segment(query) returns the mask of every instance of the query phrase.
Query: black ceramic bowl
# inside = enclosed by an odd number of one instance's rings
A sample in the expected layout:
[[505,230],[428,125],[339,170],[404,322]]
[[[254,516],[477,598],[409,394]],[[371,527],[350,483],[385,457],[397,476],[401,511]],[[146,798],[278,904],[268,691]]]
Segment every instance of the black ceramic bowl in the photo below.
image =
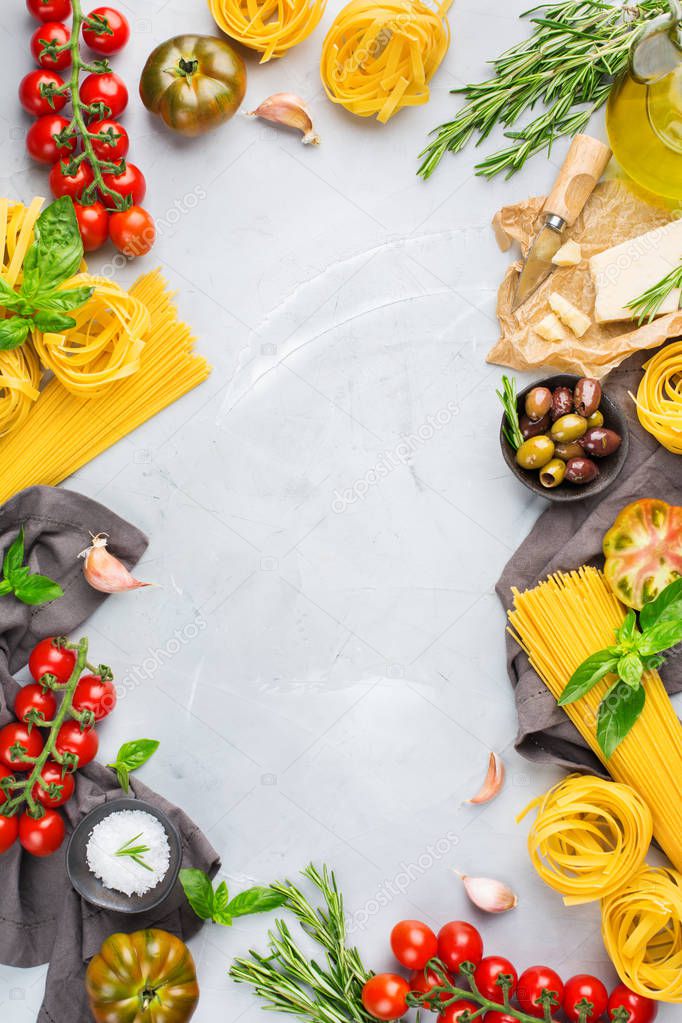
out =
[[[166,815],[154,806],[139,799],[123,798],[102,803],[85,816],[71,835],[66,852],[66,867],[69,878],[76,891],[87,901],[96,906],[117,912],[131,914],[140,913],[154,909],[168,897],[176,884],[182,861],[182,850],[180,838],[175,827]],[[86,857],[86,849],[92,829],[113,811],[138,810],[146,812],[157,818],[165,829],[170,851],[170,860],[168,872],[155,888],[142,895],[128,895],[108,888],[89,870]]]
[[[567,481],[553,489],[546,488],[540,483],[538,472],[525,470],[516,464],[514,451],[504,435],[505,418],[503,414],[500,430],[500,444],[505,461],[512,472],[528,489],[552,502],[577,502],[601,493],[610,487],[621,471],[626,461],[629,449],[629,434],[626,416],[606,392],[602,392],[600,408],[604,417],[604,426],[617,432],[622,438],[621,445],[615,453],[605,458],[596,459],[600,471],[598,477],[590,483],[583,485],[575,485]],[[569,374],[558,374],[548,378],[540,379],[527,386],[519,393],[517,405],[519,415],[523,414],[526,394],[534,387],[543,386],[552,390],[563,385],[573,390],[580,377]]]

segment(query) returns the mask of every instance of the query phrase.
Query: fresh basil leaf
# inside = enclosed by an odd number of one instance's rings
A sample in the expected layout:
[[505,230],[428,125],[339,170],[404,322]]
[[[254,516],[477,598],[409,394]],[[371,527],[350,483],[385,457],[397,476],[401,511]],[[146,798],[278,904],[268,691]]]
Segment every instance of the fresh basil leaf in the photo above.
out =
[[23,344],[28,335],[30,327],[30,321],[20,316],[15,316],[0,321],[0,350],[11,350],[18,347]]
[[126,767],[128,771],[133,771],[144,765],[159,747],[159,741],[144,738],[127,742],[122,745],[118,752],[115,764],[121,764]]
[[589,692],[597,682],[611,672],[615,672],[619,661],[619,654],[617,648],[611,647],[593,654],[589,657],[578,667],[569,680],[558,701],[560,706],[573,702]]
[[606,759],[610,758],[615,750],[636,722],[644,707],[646,696],[645,686],[634,688],[619,680],[609,691],[600,703],[597,722],[597,739]]
[[657,654],[646,657],[642,657],[643,666],[645,671],[651,671],[659,669],[665,662],[666,658]]
[[39,292],[33,300],[40,311],[59,312],[68,312],[79,308],[89,300],[94,292],[94,287],[83,286],[51,292],[44,296]]
[[129,790],[129,771],[122,763],[115,763],[117,764],[107,766],[113,766],[116,772],[118,782],[120,787],[125,794],[128,794]]
[[640,627],[644,633],[661,621],[682,620],[682,578],[678,578],[664,588],[654,600],[645,604],[640,612]]
[[3,572],[5,576],[9,576],[11,572],[21,567],[24,560],[24,528],[22,524],[18,535],[6,552],[3,563]]
[[21,306],[23,302],[21,295],[16,292],[1,276],[0,279],[0,306],[10,310],[15,310]]
[[39,574],[33,574],[17,585],[12,579],[15,597],[23,603],[32,606],[36,606],[48,603],[62,597],[65,593],[60,585],[47,577]]
[[638,654],[631,652],[624,655],[619,659],[617,669],[618,676],[628,685],[634,688],[641,684],[643,669],[643,664]]
[[257,886],[240,893],[233,898],[226,909],[231,917],[236,917],[271,911],[283,905],[286,900],[285,896],[267,887],[261,887]]
[[228,910],[229,894],[226,882],[223,881],[219,884],[214,893],[212,915],[213,921],[224,926],[230,926],[232,922],[231,916]]
[[8,580],[4,579],[0,582],[0,596],[8,595],[12,593],[12,587]]
[[211,882],[207,875],[201,870],[192,868],[185,868],[180,871],[179,878],[188,901],[195,914],[202,920],[211,919],[213,914],[214,896]]
[[675,620],[660,620],[643,634],[638,643],[638,649],[641,654],[646,656],[660,653],[673,647],[682,642],[682,618]]
[[15,589],[29,577],[30,573],[30,568],[27,566],[22,566],[12,569],[11,573],[8,573],[7,577],[13,589]]
[[44,333],[62,333],[72,328],[76,325],[76,320],[71,317],[61,313],[40,311],[35,315],[34,320],[35,325],[38,330]]
[[617,631],[617,638],[620,643],[626,643],[634,638],[637,632],[637,619],[634,611],[630,610],[627,614],[622,625]]
[[36,222],[34,233],[34,241],[28,250],[29,262],[29,273],[28,286],[25,276],[22,291],[26,298],[34,298],[39,292],[46,295],[49,290],[58,286],[73,276],[79,270],[83,255],[83,248],[72,199],[67,195],[52,202],[41,214]]

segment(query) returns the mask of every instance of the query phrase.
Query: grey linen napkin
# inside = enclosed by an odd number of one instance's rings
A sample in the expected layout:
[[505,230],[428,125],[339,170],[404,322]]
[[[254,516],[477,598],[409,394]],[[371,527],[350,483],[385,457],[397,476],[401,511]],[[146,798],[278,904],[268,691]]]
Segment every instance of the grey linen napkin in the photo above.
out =
[[[202,925],[189,908],[179,885],[160,909],[150,914],[130,916],[100,910],[83,901],[72,888],[65,872],[65,843],[55,855],[40,860],[23,853],[18,844],[0,858],[0,963],[29,968],[49,961],[45,996],[37,1023],[88,1023],[92,1020],[83,984],[85,964],[110,933],[158,926],[186,939]],[[23,523],[30,567],[59,581],[66,594],[47,607],[30,608],[9,597],[0,598],[0,727],[13,719],[11,710],[18,687],[11,674],[26,664],[30,650],[43,637],[72,633],[106,598],[86,585],[77,555],[86,546],[90,529],[109,533],[116,554],[131,569],[147,548],[147,540],[140,531],[99,504],[73,492],[35,486],[20,493],[0,508],[0,551],[5,551]],[[183,840],[183,866],[199,867],[213,875],[218,869],[219,857],[198,828],[182,812],[135,780],[131,785],[134,794],[167,812]],[[94,761],[76,776],[76,795],[63,809],[69,833],[85,814],[103,801],[122,797],[114,773]]]
[[[495,589],[506,611],[511,607],[511,588],[526,589],[555,571],[573,569],[583,564],[603,565],[602,540],[620,510],[629,503],[643,497],[659,498],[673,505],[682,505],[682,460],[661,447],[639,424],[634,404],[627,391],[635,393],[642,374],[641,365],[651,353],[638,353],[609,375],[603,386],[629,416],[631,443],[627,463],[611,489],[604,495],[566,506],[556,503],[541,515],[530,534],[508,562]],[[514,687],[518,721],[517,750],[528,759],[608,776],[606,771],[550,694],[515,641],[507,634],[507,662],[509,677]],[[682,692],[682,657],[671,658],[660,672],[670,694]]]

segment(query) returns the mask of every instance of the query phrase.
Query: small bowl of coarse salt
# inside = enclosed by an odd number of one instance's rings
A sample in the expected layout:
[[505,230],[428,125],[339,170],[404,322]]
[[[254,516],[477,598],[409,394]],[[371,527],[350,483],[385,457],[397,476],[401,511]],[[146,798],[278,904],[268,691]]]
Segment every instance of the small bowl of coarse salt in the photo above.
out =
[[87,901],[99,907],[126,913],[139,913],[153,909],[166,899],[176,884],[182,860],[181,842],[177,831],[167,815],[151,804],[138,799],[126,798],[103,803],[85,817],[73,832],[66,853],[67,872],[74,887]]

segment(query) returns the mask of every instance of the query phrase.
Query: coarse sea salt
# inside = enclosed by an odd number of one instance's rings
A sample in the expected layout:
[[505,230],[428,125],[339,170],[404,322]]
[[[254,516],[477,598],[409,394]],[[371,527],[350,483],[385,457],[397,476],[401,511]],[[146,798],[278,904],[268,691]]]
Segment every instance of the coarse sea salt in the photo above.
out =
[[[145,811],[131,810],[113,811],[94,827],[90,835],[86,850],[87,864],[91,871],[106,887],[129,895],[142,895],[156,887],[167,874],[170,860],[170,849],[165,829],[158,819]],[[147,849],[138,856],[147,866],[143,866],[128,855],[116,855],[126,844],[130,848],[142,846]]]

